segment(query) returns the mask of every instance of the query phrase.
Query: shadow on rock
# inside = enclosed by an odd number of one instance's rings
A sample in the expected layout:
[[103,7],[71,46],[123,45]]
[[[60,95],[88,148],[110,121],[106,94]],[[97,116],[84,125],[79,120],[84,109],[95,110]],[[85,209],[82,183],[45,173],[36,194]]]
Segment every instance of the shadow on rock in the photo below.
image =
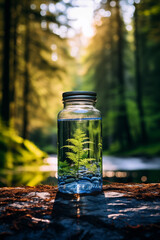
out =
[[[68,195],[58,192],[54,203],[52,217],[53,215],[53,225],[59,240],[60,239],[106,239],[106,237],[110,237],[112,240],[112,231],[115,230],[113,225],[106,221],[107,217],[107,200],[103,192],[87,195],[77,195],[79,194],[72,195]],[[114,239],[118,239],[118,232],[114,232]]]

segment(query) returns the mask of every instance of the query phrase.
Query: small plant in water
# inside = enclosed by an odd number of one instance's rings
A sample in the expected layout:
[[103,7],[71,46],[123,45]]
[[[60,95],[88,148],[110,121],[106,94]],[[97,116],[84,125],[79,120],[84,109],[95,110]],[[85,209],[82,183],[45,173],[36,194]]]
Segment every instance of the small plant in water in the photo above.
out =
[[[68,174],[70,168],[70,174],[76,176],[74,177],[79,178],[79,172],[84,170],[84,171],[88,170],[86,171],[92,172],[92,173],[96,171],[97,167],[95,163],[96,158],[89,158],[88,156],[90,151],[93,151],[92,147],[87,147],[89,144],[90,146],[95,143],[89,141],[89,139],[86,135],[82,130],[78,128],[74,133],[72,138],[66,140],[69,144],[62,147],[62,148],[66,148],[71,150],[65,153],[68,160],[60,163],[59,167],[59,171],[61,175]],[[68,163],[66,162],[70,161],[70,167]]]

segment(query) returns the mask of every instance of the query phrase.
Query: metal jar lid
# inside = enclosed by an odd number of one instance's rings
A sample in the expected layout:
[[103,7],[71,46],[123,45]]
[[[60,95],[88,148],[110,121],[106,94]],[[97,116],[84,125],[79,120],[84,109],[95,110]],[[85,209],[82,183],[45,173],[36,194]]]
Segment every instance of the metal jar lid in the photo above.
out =
[[63,101],[68,100],[92,100],[96,101],[97,97],[97,94],[95,92],[89,91],[72,91],[68,92],[64,92],[62,95],[63,99]]

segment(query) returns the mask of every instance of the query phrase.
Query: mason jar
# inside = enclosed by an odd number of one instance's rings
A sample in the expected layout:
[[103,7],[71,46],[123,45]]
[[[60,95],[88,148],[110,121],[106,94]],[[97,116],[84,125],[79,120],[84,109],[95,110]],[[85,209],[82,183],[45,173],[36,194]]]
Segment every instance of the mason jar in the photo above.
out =
[[62,96],[63,96],[64,109],[58,113],[58,188],[60,192],[73,194],[88,193],[97,192],[102,190],[102,132],[101,115],[100,111],[95,108],[97,97],[95,92],[83,91],[74,91],[70,92],[64,92]]

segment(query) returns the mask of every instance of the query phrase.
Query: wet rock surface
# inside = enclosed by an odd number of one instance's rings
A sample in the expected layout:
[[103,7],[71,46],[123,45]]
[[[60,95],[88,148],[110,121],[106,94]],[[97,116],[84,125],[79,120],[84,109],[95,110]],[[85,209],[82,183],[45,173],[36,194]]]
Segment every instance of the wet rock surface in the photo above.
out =
[[9,188],[5,187],[0,189],[0,239],[37,239],[41,240],[50,239],[109,239],[159,239],[160,233],[160,184],[114,184],[105,185],[102,192],[88,195],[87,194],[77,195],[66,195],[58,192],[56,187],[51,186],[21,187]]

